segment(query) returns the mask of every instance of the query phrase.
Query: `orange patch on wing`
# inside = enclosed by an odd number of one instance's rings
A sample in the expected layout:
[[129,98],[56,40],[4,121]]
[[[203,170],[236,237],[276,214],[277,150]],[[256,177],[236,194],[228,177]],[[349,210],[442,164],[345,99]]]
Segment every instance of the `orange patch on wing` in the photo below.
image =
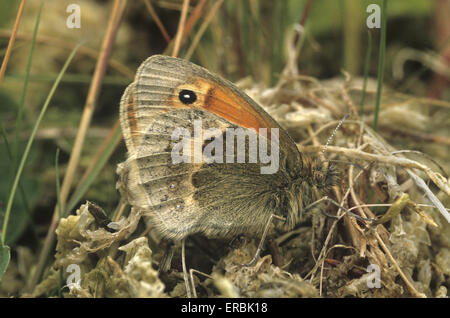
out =
[[[260,114],[256,110],[252,108],[250,104],[241,97],[235,94],[230,90],[226,88],[216,86],[212,86],[208,90],[207,94],[206,94],[203,108],[219,116],[224,118],[233,123],[246,128],[254,128],[258,134],[259,128],[273,128],[271,124]],[[267,135],[270,140],[270,129],[268,129]]]

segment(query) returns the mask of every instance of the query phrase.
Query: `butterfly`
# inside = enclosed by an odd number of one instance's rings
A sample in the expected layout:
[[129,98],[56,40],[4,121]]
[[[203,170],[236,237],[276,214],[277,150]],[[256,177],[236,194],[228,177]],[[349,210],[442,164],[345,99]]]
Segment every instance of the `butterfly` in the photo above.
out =
[[213,238],[230,238],[240,235],[260,235],[273,214],[280,217],[282,228],[291,229],[298,223],[304,208],[323,197],[339,180],[339,173],[333,164],[301,153],[293,140],[285,130],[253,100],[233,84],[204,68],[182,59],[160,55],[154,55],[145,60],[137,71],[135,79],[126,89],[120,102],[120,122],[128,153],[127,160],[118,166],[119,177],[118,188],[132,206],[142,211],[159,234],[165,239],[180,240],[197,233]]

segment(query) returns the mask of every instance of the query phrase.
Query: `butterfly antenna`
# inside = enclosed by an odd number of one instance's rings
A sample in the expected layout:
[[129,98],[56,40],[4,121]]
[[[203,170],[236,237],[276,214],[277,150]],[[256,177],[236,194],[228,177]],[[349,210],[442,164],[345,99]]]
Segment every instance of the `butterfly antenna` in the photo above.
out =
[[328,146],[331,142],[334,137],[339,129],[347,118],[351,115],[348,113],[343,117],[333,131],[333,132],[328,139],[322,151],[322,154],[325,154],[325,152]]
[[[328,139],[323,149],[322,150],[322,155],[324,155],[328,146],[331,142],[339,129],[347,118],[350,116],[350,113],[347,113],[339,122]],[[328,162],[327,160],[324,166],[325,170],[328,168]]]

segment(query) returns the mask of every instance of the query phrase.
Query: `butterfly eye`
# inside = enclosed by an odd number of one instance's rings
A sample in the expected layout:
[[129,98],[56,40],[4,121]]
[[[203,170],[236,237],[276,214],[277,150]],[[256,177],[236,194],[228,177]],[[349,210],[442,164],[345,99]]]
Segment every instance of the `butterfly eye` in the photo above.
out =
[[196,93],[190,90],[184,90],[186,89],[182,90],[181,90],[179,94],[179,100],[184,104],[190,104],[194,103],[197,99]]

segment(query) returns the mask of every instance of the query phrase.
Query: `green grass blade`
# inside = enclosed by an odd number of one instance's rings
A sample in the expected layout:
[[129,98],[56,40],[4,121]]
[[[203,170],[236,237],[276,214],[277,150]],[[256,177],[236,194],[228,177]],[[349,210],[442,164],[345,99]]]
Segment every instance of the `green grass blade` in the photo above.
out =
[[287,26],[288,7],[286,1],[273,1],[273,9],[272,28],[273,30],[271,42],[273,43],[272,49],[271,72],[271,86],[275,85],[278,80],[278,77],[282,70],[284,58],[283,54],[284,42]]
[[368,30],[368,46],[365,59],[364,72],[363,82],[362,93],[360,104],[360,116],[364,115],[363,114],[365,99],[366,95],[367,83],[368,74],[370,66],[370,60],[372,52],[372,34],[370,30]]
[[16,165],[16,161],[18,156],[19,148],[18,150],[19,138],[19,134],[22,130],[22,124],[23,112],[28,85],[32,59],[36,41],[37,33],[39,26],[41,13],[43,5],[43,2],[42,2],[39,9],[34,28],[30,51],[27,62],[25,75],[21,97],[18,107],[18,112],[16,120],[15,138],[12,164],[13,170],[11,171],[15,171]]
[[31,135],[29,139],[22,157],[16,174],[14,180],[9,197],[6,209],[4,221],[3,223],[1,240],[3,246],[5,242],[7,227],[12,205],[20,178],[32,144],[34,140],[37,130],[49,104],[65,72],[78,49],[80,45],[79,43],[74,49],[69,56],[60,72],[58,77],[52,87],[47,97],[36,122],[33,128]]
[[9,146],[9,142],[8,142],[6,130],[2,122],[0,120],[0,129],[2,137],[4,140],[4,141],[8,155],[10,159],[12,158],[12,154],[11,150]]
[[10,259],[10,249],[8,246],[2,245],[0,247],[0,283],[2,278],[2,277],[6,270],[8,266]]
[[59,218],[60,220],[62,215],[61,214],[62,210],[61,208],[60,193],[60,189],[59,170],[59,156],[60,150],[58,147],[56,152],[55,159],[55,178],[57,202],[59,214]]
[[[8,153],[10,161],[10,189],[13,181],[13,177],[17,167],[17,161],[19,150],[19,134],[22,130],[22,124],[23,112],[27,88],[28,86],[32,58],[36,41],[37,33],[40,21],[41,11],[42,13],[43,1],[40,6],[39,10],[34,27],[30,50],[27,62],[26,69],[20,101],[18,105],[18,109],[15,127],[15,137],[12,149],[10,148],[6,138],[6,132],[2,124],[2,133]],[[26,194],[21,184],[19,182],[19,191],[20,197],[24,205],[25,211],[29,219],[31,219],[31,212]],[[36,233],[33,226],[32,230],[34,235]],[[1,242],[5,243],[4,241]]]
[[[56,191],[57,201],[59,216],[59,220],[61,219],[62,215],[61,203],[60,198],[60,190],[59,169],[59,156],[60,150],[61,149],[57,148],[55,158],[55,177]],[[57,297],[62,298],[63,279],[63,270],[61,267],[59,270],[58,295],[59,296]]]
[[[24,205],[25,212],[27,216],[29,221],[31,221],[31,211],[24,189],[20,181],[19,183],[19,193],[21,198]],[[2,122],[0,120],[0,128],[1,134],[5,144],[7,154],[10,161],[12,163],[13,156],[12,151],[10,147],[8,142],[6,130]],[[29,224],[31,228],[31,234],[36,238],[37,238],[36,229],[33,223],[31,222]]]
[[382,89],[384,73],[385,56],[386,40],[386,32],[387,10],[387,0],[383,0],[382,13],[382,21],[381,32],[379,52],[378,75],[378,79],[376,95],[376,100],[374,118],[374,130],[377,131],[378,125],[378,119],[381,100]]
[[344,39],[343,47],[344,67],[346,71],[353,75],[358,74],[360,69],[360,36],[362,21],[361,14],[363,11],[360,1],[348,0],[342,1],[343,11],[343,41]]

